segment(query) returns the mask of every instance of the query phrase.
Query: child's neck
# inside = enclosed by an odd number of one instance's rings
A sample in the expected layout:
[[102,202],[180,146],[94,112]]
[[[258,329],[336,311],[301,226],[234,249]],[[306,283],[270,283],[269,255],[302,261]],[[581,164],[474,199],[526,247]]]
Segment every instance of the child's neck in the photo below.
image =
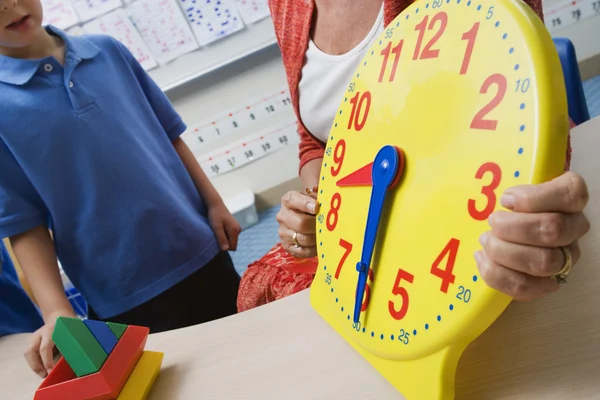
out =
[[64,64],[65,43],[60,38],[50,34],[43,28],[41,28],[37,39],[31,45],[18,48],[12,48],[0,47],[0,54],[13,58],[26,59],[38,59],[52,56],[56,58],[59,63]]

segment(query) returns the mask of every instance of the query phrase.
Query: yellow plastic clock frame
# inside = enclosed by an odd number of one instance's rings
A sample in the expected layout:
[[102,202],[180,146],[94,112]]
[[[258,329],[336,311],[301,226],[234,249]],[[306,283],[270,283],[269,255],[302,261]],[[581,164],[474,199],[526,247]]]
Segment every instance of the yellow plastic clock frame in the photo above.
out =
[[[499,197],[510,186],[545,182],[563,173],[568,137],[568,113],[562,69],[553,41],[539,17],[522,0],[421,0],[414,3],[389,24],[361,62],[345,94],[331,130],[322,166],[318,198],[321,205],[317,221],[319,267],[311,289],[311,304],[327,322],[409,400],[453,399],[456,367],[465,348],[491,325],[510,303],[511,298],[487,286],[479,276],[473,254],[481,247],[477,238],[489,228],[487,218],[492,211],[500,209]],[[387,193],[371,267],[366,308],[361,314],[359,325],[352,322],[358,273],[355,265],[360,259],[371,190],[362,177],[351,186],[338,186],[339,181],[373,162],[378,150],[390,144],[402,149],[406,163],[399,184]],[[454,260],[452,271],[447,270],[452,256]]]

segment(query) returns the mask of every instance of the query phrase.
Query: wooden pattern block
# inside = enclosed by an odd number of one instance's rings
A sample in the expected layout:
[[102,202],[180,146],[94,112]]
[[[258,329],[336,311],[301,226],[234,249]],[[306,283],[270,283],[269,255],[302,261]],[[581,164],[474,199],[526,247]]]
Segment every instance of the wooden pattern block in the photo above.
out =
[[127,327],[127,325],[112,322],[108,322],[106,323],[111,330],[117,338],[118,339],[120,339]]
[[109,356],[99,372],[82,377],[77,377],[63,356],[37,390],[34,396],[34,400],[113,400],[117,398],[143,352],[149,332],[149,328],[130,325],[127,329]]
[[118,341],[118,339],[113,332],[105,322],[87,319],[83,321],[84,323],[107,354],[110,354],[113,350]]
[[142,354],[128,380],[116,400],[145,400],[149,393],[160,371],[161,365],[164,357],[164,353],[160,352],[144,351]]
[[58,317],[52,337],[54,343],[77,377],[81,377],[98,372],[101,368],[106,360],[108,355],[82,320],[78,318]]

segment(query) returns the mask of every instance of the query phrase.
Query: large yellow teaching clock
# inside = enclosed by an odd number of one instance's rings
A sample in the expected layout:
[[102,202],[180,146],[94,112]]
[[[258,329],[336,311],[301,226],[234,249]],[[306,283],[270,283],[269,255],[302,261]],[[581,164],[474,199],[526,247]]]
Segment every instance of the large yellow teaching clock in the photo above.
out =
[[487,218],[500,207],[500,196],[510,186],[539,183],[562,174],[567,149],[568,121],[566,94],[559,60],[551,38],[539,17],[522,0],[419,0],[392,21],[362,61],[348,87],[331,130],[322,167],[318,198],[321,206],[317,221],[319,268],[310,292],[312,306],[361,354],[409,400],[453,399],[454,395],[454,374],[462,351],[497,318],[512,300],[507,296],[487,286],[479,275],[473,253],[481,247],[477,238],[489,229]]

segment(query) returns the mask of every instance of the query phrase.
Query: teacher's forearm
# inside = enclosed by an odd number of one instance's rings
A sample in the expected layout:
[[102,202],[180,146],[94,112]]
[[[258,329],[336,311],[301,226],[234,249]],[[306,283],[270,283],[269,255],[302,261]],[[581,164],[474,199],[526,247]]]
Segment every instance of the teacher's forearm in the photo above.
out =
[[305,164],[302,168],[300,172],[300,178],[304,189],[305,188],[309,188],[311,189],[318,186],[322,162],[322,158],[318,158],[310,161]]

